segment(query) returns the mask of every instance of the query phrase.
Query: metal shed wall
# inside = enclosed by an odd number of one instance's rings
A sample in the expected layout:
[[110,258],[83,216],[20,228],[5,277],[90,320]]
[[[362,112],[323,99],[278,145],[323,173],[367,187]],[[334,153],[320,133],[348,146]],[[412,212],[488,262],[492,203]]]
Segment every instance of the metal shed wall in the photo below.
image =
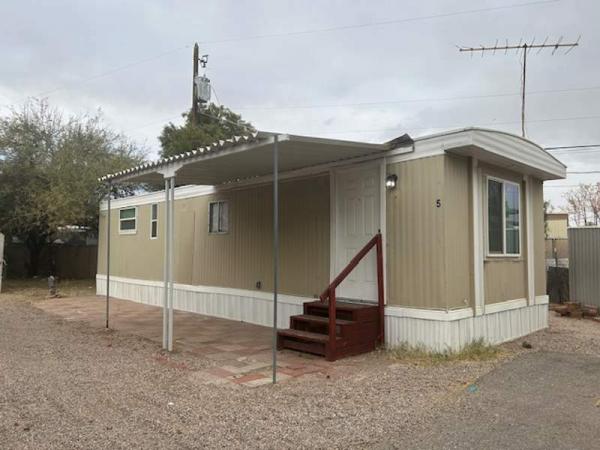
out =
[[584,228],[568,228],[569,254],[569,273],[570,295],[571,301],[579,302],[584,304],[591,305],[600,306],[600,227],[586,227]]

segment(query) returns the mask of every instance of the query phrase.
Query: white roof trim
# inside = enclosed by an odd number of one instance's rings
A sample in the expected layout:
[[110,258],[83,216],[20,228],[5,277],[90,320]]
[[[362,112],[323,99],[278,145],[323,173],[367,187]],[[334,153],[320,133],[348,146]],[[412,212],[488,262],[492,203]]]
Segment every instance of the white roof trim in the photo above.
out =
[[540,146],[529,140],[506,132],[480,128],[466,128],[422,137],[415,139],[415,155],[409,155],[409,158],[417,158],[438,155],[446,152],[471,156],[485,162],[506,167],[520,173],[530,174],[543,180],[560,179],[566,177],[566,166]]

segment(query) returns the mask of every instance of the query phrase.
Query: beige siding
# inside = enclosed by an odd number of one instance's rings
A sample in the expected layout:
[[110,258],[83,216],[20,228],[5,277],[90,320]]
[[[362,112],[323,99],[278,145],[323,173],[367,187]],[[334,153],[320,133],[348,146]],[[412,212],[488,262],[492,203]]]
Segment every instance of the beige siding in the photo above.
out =
[[[493,176],[517,183],[521,188],[521,201],[520,205],[521,221],[521,233],[520,237],[521,255],[517,257],[501,257],[489,256],[484,259],[484,279],[485,303],[488,304],[527,297],[527,239],[526,235],[527,225],[525,194],[525,188],[522,175],[509,171],[491,166],[483,166],[482,171],[484,191],[486,193],[486,176]],[[486,195],[482,195],[482,211],[484,215],[484,224],[487,219],[487,202]],[[484,251],[487,252],[487,232],[485,232]]]
[[[111,274],[130,278],[150,280],[161,280],[163,276],[163,267],[162,263],[164,251],[162,237],[164,222],[164,206],[159,204],[159,239],[150,240],[150,213],[151,205],[144,205],[137,207],[137,233],[130,235],[119,235],[119,210],[113,209],[111,215]],[[100,214],[99,229],[98,256],[98,273],[106,274],[106,210]]]
[[[450,154],[389,164],[386,172],[398,175],[397,189],[386,191],[387,304],[391,305],[435,309],[451,309],[474,305],[471,171],[469,159]],[[269,183],[244,188],[223,190],[215,194],[176,201],[175,260],[174,278],[177,283],[250,289],[272,290],[272,191]],[[302,179],[288,180],[281,183],[280,225],[281,237],[281,292],[311,297],[320,293],[329,282],[330,254],[330,195],[329,176],[325,174]],[[150,240],[150,204],[138,207],[137,234],[121,236],[118,231],[118,210],[113,210],[111,273],[117,276],[150,280],[163,280],[163,261],[164,205],[159,203],[159,239]],[[522,256],[515,258],[486,258],[484,270],[485,301],[491,303],[527,297],[527,259],[525,190],[521,175],[485,165],[481,173],[517,181],[522,187]],[[542,182],[534,180],[532,188],[535,241],[535,290],[537,295],[545,294],[544,229]],[[208,234],[208,204],[216,199],[229,201],[230,226],[227,234]],[[106,213],[100,218],[99,273],[105,273],[105,235]]]
[[387,301],[389,305],[398,305],[425,308],[445,309],[447,305],[445,284],[444,209],[436,207],[436,199],[444,201],[447,197],[443,196],[444,156],[438,156],[387,165],[387,173],[398,175],[398,182],[395,189],[387,192],[386,206],[387,212]]
[[527,287],[526,266],[523,260],[516,259],[496,260],[489,259],[485,261],[484,268],[485,298],[486,304],[496,303],[508,300],[527,298]]
[[445,276],[447,305],[449,309],[470,306],[474,306],[473,281],[472,213],[470,191],[470,159],[448,155],[445,159],[445,172],[442,205],[445,223]]
[[[261,290],[272,291],[272,190],[270,185],[260,185],[242,189],[228,190],[209,196],[203,196],[176,201],[175,258],[174,279],[178,283],[248,289],[256,289],[257,282],[261,282]],[[327,285],[329,277],[329,176],[321,175],[305,179],[282,182],[280,186],[280,225],[281,247],[280,260],[281,292],[305,296],[317,295]],[[150,204],[138,207],[138,231],[136,235],[118,235],[117,212],[113,212],[111,271],[112,275],[150,280],[161,280],[163,276],[163,203],[159,207],[159,239],[149,240]],[[225,234],[208,234],[208,203],[215,200],[227,200],[229,204],[229,232]],[[103,213],[100,223],[100,248],[104,249],[105,217]],[[105,273],[105,251],[101,249],[99,259],[99,273]]]

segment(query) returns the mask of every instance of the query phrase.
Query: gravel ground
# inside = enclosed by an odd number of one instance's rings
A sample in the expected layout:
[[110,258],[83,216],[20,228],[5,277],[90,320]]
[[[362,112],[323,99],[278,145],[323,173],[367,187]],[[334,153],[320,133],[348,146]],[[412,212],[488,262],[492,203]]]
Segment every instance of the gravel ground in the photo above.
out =
[[[199,448],[325,448],[372,447],[378,444],[393,445],[397,438],[413,436],[435,418],[436,413],[462,396],[466,385],[524,350],[516,343],[506,346],[506,356],[500,360],[484,362],[456,362],[427,366],[391,361],[386,354],[376,353],[351,359],[357,369],[340,379],[307,376],[277,385],[254,388],[205,384],[198,370],[209,364],[200,357],[186,354],[165,355],[154,343],[120,333],[95,330],[76,322],[67,322],[48,315],[32,305],[32,295],[0,294],[0,442],[3,448]],[[595,323],[579,338],[580,328],[571,319],[553,319],[553,327],[530,338],[535,350],[555,344],[560,351],[587,351],[586,341],[595,340],[595,351],[599,351],[600,325]]]
[[465,392],[456,404],[444,406],[428,425],[415,432],[419,437],[418,441],[402,439],[387,443],[388,448],[440,449],[537,450],[551,449],[572,450],[598,450],[600,440],[600,358],[578,353],[561,353],[544,351],[525,354],[506,363],[480,378],[471,392]]

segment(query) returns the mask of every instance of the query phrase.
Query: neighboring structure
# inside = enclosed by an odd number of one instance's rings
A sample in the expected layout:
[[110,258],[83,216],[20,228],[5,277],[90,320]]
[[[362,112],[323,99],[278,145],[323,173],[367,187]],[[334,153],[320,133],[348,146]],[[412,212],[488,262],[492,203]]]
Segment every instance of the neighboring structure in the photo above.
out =
[[[264,325],[272,324],[274,279],[272,268],[273,246],[272,153],[278,153],[279,189],[280,270],[277,324],[287,328],[290,316],[302,314],[304,303],[314,299],[380,229],[382,234],[385,283],[385,345],[390,346],[406,343],[434,350],[457,349],[478,338],[496,344],[547,327],[547,305],[544,245],[543,181],[564,178],[566,167],[530,140],[499,131],[471,128],[412,139],[406,136],[382,145],[298,136],[260,133],[252,137],[223,141],[210,147],[104,177],[107,182],[145,182],[178,181],[183,187],[111,201],[110,290],[112,296],[160,306],[166,301],[165,288],[172,272],[173,308]],[[339,287],[337,297],[371,303],[377,298],[376,257],[372,251]],[[106,294],[107,202],[101,203],[97,293]],[[166,200],[174,209],[173,263],[165,236]]]
[[546,214],[546,267],[569,267],[569,250],[567,228],[568,230],[568,213],[564,212],[551,212]]
[[568,237],[570,258],[569,277],[569,284],[570,300],[576,302],[586,305],[591,305],[600,306],[600,227],[594,226],[584,227],[568,228]]
[[568,213],[564,212],[550,212],[546,214],[546,239],[568,239],[568,234],[567,230],[568,228]]

